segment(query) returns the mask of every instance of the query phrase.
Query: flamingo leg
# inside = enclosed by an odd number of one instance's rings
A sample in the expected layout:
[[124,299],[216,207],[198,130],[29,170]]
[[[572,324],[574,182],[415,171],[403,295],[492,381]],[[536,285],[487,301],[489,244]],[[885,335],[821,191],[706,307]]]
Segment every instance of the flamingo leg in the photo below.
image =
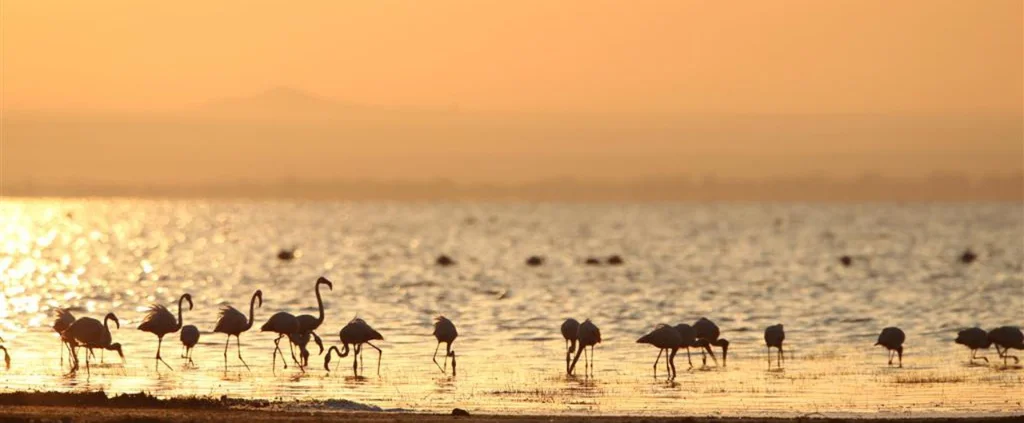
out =
[[678,348],[673,348],[671,352],[671,354],[668,358],[668,363],[670,364],[671,368],[671,374],[669,380],[674,380],[676,376],[676,371],[674,363],[674,358],[678,351]]
[[155,360],[156,360],[156,370],[159,371],[159,364],[162,363],[166,365],[169,370],[173,370],[161,357],[162,340],[162,336],[158,336],[158,348]]
[[589,358],[590,360],[590,373],[592,377],[594,374],[594,360],[595,358],[594,347],[592,344],[591,349],[591,353]]
[[665,350],[663,349],[659,349],[659,353],[653,366],[654,376],[655,380],[657,377],[657,366],[659,361],[662,354]]
[[783,347],[780,343],[779,349],[780,367],[785,361],[785,354],[783,348]]
[[441,366],[440,364],[436,362],[436,356],[440,346],[441,341],[438,341],[433,357],[433,361],[435,365],[445,373],[445,371]]
[[690,348],[688,345],[686,348],[687,352],[687,356],[689,365],[689,368],[692,369],[693,367]]
[[377,372],[379,378],[380,376],[380,371],[382,356],[382,350],[371,343],[367,342],[366,344],[372,347],[378,351],[378,363]]
[[766,349],[767,353],[768,363],[768,368],[770,371],[771,367],[771,350],[770,352],[771,347],[769,345]]
[[356,345],[353,349],[353,370],[354,376],[358,377],[359,376],[358,371],[358,357],[360,353],[360,350],[358,345]]
[[450,343],[446,343],[446,351],[444,360],[443,371],[446,371],[448,358],[451,354],[451,343],[449,342]]
[[451,342],[449,342],[446,347],[447,351],[447,356],[450,356],[452,360],[453,376],[453,377],[456,376],[457,371],[456,370],[456,356],[455,351],[451,349]]

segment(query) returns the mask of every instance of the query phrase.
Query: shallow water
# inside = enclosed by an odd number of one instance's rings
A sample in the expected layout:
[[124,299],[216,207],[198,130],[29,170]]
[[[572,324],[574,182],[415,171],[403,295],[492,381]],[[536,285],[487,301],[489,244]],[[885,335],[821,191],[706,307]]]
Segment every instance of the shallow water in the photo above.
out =
[[[1024,369],[967,365],[968,350],[952,342],[961,327],[1024,324],[1024,206],[1017,204],[963,205],[644,204],[586,205],[134,201],[130,200],[3,200],[0,204],[0,333],[13,357],[13,369],[0,372],[0,389],[147,391],[159,396],[208,395],[292,400],[342,398],[390,409],[448,411],[455,406],[478,412],[539,414],[730,415],[876,414],[898,416],[1023,413]],[[322,274],[335,282],[334,291],[324,291],[327,319],[318,332],[329,346],[337,343],[339,328],[358,315],[384,334],[381,376],[377,378],[375,351],[365,353],[365,378],[351,377],[351,359],[343,359],[330,375],[322,369],[323,357],[314,357],[305,375],[292,367],[271,372],[272,335],[258,332],[258,326],[276,311],[316,314],[313,282]],[[653,377],[651,365],[658,350],[633,341],[660,323],[692,322],[703,315],[717,322],[731,343],[727,368],[712,367],[687,369],[685,352],[676,359],[680,375],[673,384]],[[124,346],[128,365],[120,366],[115,353],[104,354],[107,363],[69,377],[59,363],[59,341],[49,326],[57,306],[68,306],[80,317],[116,312],[123,326],[112,334]],[[184,312],[184,323],[198,325],[203,335],[194,355],[198,368],[183,369],[177,334],[167,336],[162,355],[176,369],[155,371],[156,336],[135,330],[149,302],[171,305],[184,291],[192,294],[196,309]],[[597,347],[594,377],[564,376],[564,343],[557,328],[569,316],[594,319],[605,340]],[[212,333],[219,304],[228,303],[246,311],[253,290],[263,289],[265,302],[253,330],[242,335],[242,349],[252,373],[240,366],[232,340],[227,371],[223,366],[224,335]],[[457,324],[458,377],[446,377],[433,365],[432,317],[441,312]],[[885,351],[872,345],[881,327],[901,326],[908,335],[903,369],[887,367]],[[779,321],[787,326],[785,370],[767,370],[762,329]],[[623,255],[625,266],[583,266],[585,256]],[[299,246],[299,257],[287,263],[275,258],[279,247]],[[432,264],[441,253],[453,256],[459,265],[443,269]],[[546,256],[546,265],[532,269],[523,263],[530,254]],[[968,266],[956,259],[968,246],[980,256]],[[837,258],[846,253],[855,258],[852,267],[839,266]]]

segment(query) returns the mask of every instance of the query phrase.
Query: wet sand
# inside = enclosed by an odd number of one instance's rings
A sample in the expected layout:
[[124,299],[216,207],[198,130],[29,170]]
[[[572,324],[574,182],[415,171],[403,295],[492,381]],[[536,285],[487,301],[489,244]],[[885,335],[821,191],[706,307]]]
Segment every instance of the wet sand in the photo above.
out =
[[955,418],[942,417],[932,418],[896,418],[884,417],[831,418],[815,413],[795,418],[650,417],[607,416],[481,415],[460,415],[373,411],[330,410],[316,409],[323,406],[323,402],[278,402],[231,399],[224,397],[219,399],[194,397],[162,400],[145,394],[120,395],[108,398],[103,392],[76,393],[27,392],[0,394],[0,421],[52,421],[75,422],[156,421],[276,422],[281,421],[308,422],[332,421],[377,422],[434,422],[449,421],[472,422],[505,422],[512,421],[555,422],[596,421],[611,423],[630,421],[661,422],[687,422],[744,423],[757,421],[788,422],[811,420],[825,422],[882,422],[897,421],[903,423],[974,422],[1004,422],[1019,421],[1024,415],[988,417],[982,416]]

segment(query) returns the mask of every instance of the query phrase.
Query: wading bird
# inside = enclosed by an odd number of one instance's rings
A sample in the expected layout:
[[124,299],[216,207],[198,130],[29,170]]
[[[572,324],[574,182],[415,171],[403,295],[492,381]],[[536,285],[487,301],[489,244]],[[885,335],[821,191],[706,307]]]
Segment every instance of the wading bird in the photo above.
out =
[[574,353],[576,349],[577,338],[577,334],[579,330],[579,322],[572,318],[568,318],[563,323],[560,329],[562,335],[566,342],[566,354],[565,358],[566,366],[566,371],[568,374],[570,365],[572,353]]
[[[55,320],[52,327],[57,334],[60,335],[77,320],[69,310],[62,308],[57,308],[55,311]],[[70,362],[72,353],[70,343],[62,336],[60,337],[61,347],[61,366],[63,369],[64,359],[64,351],[67,350]]]
[[[455,353],[450,347],[458,335],[457,329],[452,321],[443,316],[438,316],[435,321],[433,334],[437,341],[433,361],[442,372],[446,374],[447,359],[451,356],[454,377],[456,374],[456,360]],[[441,343],[446,343],[446,351],[443,368],[440,364],[436,362],[436,358],[437,352]]]
[[[124,356],[120,343],[111,343],[112,339],[108,324],[110,320],[113,320],[119,329],[119,321],[113,313],[109,313],[105,316],[102,325],[98,320],[88,317],[77,319],[61,334],[64,338],[68,339],[73,348],[74,354],[73,367],[71,371],[74,372],[78,369],[77,348],[82,346],[88,350],[96,348],[117,351],[124,363]],[[87,374],[90,373],[89,355],[87,350],[86,357]]]
[[700,348],[700,344],[697,342],[696,331],[688,324],[683,323],[675,326],[675,328],[680,335],[681,339],[681,348],[686,348],[689,368],[693,368],[692,360],[690,352],[690,348]]
[[261,332],[273,332],[279,335],[274,341],[275,345],[272,357],[272,369],[276,372],[276,354],[281,353],[284,368],[287,369],[287,364],[286,359],[279,347],[279,343],[281,339],[290,335],[299,333],[299,323],[297,318],[289,313],[285,312],[277,312],[261,327]]
[[324,350],[322,340],[315,333],[309,332],[303,333],[293,333],[288,336],[290,342],[298,347],[300,351],[300,359],[299,364],[300,368],[304,373],[304,368],[308,366],[308,359],[310,354],[307,348],[309,342],[311,338],[318,345],[319,349],[318,355],[322,355]]
[[214,330],[215,333],[223,333],[227,335],[224,352],[225,371],[227,368],[227,361],[228,349],[231,336],[235,336],[238,353],[238,357],[248,370],[251,370],[242,357],[240,349],[240,339],[239,335],[243,332],[247,331],[252,327],[254,320],[254,312],[255,304],[258,299],[260,308],[263,302],[261,290],[257,290],[253,295],[250,302],[250,310],[248,319],[239,311],[230,305],[226,305],[221,308],[219,319]]
[[1015,349],[1024,350],[1024,336],[1019,327],[1011,326],[1004,326],[991,330],[988,334],[989,340],[996,346],[997,352],[1004,361],[1004,366],[1007,366],[1007,358],[1014,358],[1015,364],[1019,362],[1019,357],[1007,354],[1011,348]]
[[674,358],[679,349],[682,345],[682,338],[679,333],[674,327],[659,323],[653,331],[639,338],[636,342],[643,344],[649,344],[659,348],[659,353],[653,366],[655,379],[657,376],[657,366],[662,354],[665,353],[666,357],[666,369],[669,380],[674,379],[676,374],[674,362]]
[[903,344],[905,340],[905,335],[903,331],[896,327],[887,327],[882,330],[875,345],[876,346],[880,345],[886,348],[889,352],[889,359],[888,363],[891,367],[894,352],[899,356],[899,367],[902,367],[902,360]]
[[959,331],[955,343],[963,345],[967,347],[971,350],[971,354],[969,362],[973,364],[974,360],[978,359],[983,360],[988,364],[988,360],[985,356],[978,357],[976,354],[979,349],[988,349],[992,343],[989,339],[986,331],[977,327],[975,327]]
[[706,357],[704,351],[711,355],[717,366],[717,360],[711,346],[717,346],[722,348],[723,361],[721,366],[725,367],[727,364],[727,353],[730,342],[723,338],[719,339],[720,331],[717,325],[708,319],[702,317],[693,325],[696,335],[698,345],[703,348],[702,355],[703,365],[706,365]]
[[768,364],[769,370],[771,367],[771,357],[770,350],[773,346],[778,349],[778,354],[777,361],[778,367],[782,368],[782,362],[784,361],[783,342],[785,338],[784,328],[782,324],[777,324],[765,328],[764,337],[767,346]]
[[589,357],[585,357],[585,374],[589,368],[589,374],[593,374],[594,350],[594,346],[601,342],[601,336],[599,328],[587,318],[579,327],[577,334],[578,349],[567,373],[571,375],[580,357],[581,353],[584,353],[586,347],[590,346],[591,350]]
[[[333,290],[333,283],[324,277],[320,277],[315,283],[314,287],[318,308],[319,314],[318,318],[307,314],[297,316],[299,324],[299,332],[304,333],[314,332],[323,322],[325,318],[323,301],[320,291],[320,285],[326,285],[329,290]],[[294,350],[292,352],[293,361],[295,361]]]
[[159,364],[162,363],[170,369],[171,368],[161,357],[162,338],[167,334],[176,332],[182,328],[182,302],[187,300],[189,305],[189,310],[193,310],[193,303],[190,294],[186,293],[179,298],[178,305],[178,316],[176,320],[174,316],[164,305],[153,304],[137,329],[152,333],[158,337],[158,347],[155,359],[156,363],[156,369],[159,370]]
[[337,353],[341,358],[347,357],[350,351],[350,345],[352,345],[353,357],[353,374],[358,377],[357,364],[361,360],[362,344],[366,344],[372,347],[378,351],[378,376],[380,376],[380,369],[382,353],[381,349],[371,343],[374,340],[383,340],[382,335],[371,327],[363,320],[359,318],[355,318],[339,331],[339,337],[344,347],[340,351],[336,346],[332,346],[327,352],[324,365],[326,370],[331,371],[329,366],[332,352]]
[[181,328],[180,339],[185,350],[181,357],[187,359],[188,364],[193,365],[195,364],[192,358],[192,351],[194,347],[199,341],[200,335],[198,328],[193,325],[186,325]]
[[[9,353],[5,346],[1,345],[0,346],[0,350],[3,350],[5,357],[5,369],[10,369],[11,362]],[[2,337],[1,339],[0,337],[0,344],[4,343],[5,342]],[[63,344],[62,346],[62,350],[64,348]]]

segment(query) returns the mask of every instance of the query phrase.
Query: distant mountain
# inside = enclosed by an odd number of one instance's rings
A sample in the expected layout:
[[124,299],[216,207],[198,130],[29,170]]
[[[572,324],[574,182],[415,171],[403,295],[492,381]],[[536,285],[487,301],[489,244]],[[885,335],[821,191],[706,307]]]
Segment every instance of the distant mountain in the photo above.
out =
[[185,111],[189,113],[196,112],[204,117],[213,117],[239,119],[307,120],[319,120],[335,118],[358,112],[365,112],[377,109],[376,107],[337,101],[291,87],[279,86],[251,96],[236,97],[213,100],[201,104],[194,110]]

